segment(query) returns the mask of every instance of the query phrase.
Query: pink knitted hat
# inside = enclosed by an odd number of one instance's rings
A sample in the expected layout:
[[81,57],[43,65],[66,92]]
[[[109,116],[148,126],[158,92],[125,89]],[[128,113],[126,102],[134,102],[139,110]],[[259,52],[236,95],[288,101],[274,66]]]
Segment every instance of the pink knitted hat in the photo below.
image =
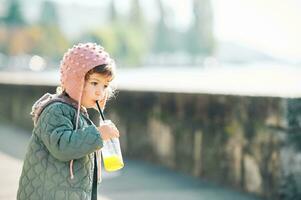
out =
[[60,66],[61,77],[60,82],[61,80],[61,86],[63,87],[70,97],[77,101],[80,104],[82,92],[84,84],[84,78],[87,72],[95,67],[99,65],[108,64],[113,65],[114,61],[112,60],[107,52],[105,52],[103,47],[94,43],[80,43],[75,45],[65,53]]

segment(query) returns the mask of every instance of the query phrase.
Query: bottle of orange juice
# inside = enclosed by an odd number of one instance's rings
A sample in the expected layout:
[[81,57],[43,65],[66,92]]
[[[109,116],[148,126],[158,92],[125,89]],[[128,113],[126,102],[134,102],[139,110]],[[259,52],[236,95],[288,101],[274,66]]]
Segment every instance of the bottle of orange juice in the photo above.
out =
[[105,170],[109,172],[116,171],[124,167],[124,165],[121,152],[119,140],[118,138],[112,138],[112,139],[104,141],[102,150],[102,154],[104,165]]
[[[103,146],[101,150],[102,155],[104,164],[104,167],[106,171],[111,172],[116,171],[124,167],[124,165],[121,151],[119,139],[117,138],[113,138],[108,140],[103,141]],[[111,123],[111,121],[109,120],[105,120],[103,113],[99,106],[98,102],[96,102],[97,104],[98,109],[101,115],[101,122],[99,123]]]

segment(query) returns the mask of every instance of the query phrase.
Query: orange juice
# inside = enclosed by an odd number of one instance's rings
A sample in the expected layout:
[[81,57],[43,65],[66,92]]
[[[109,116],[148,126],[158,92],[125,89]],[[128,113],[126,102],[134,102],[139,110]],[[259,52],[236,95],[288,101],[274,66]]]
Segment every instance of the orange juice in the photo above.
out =
[[107,157],[103,158],[104,160],[104,166],[107,172],[108,171],[110,172],[118,170],[122,168],[123,168],[124,164],[120,158],[116,155],[114,155]]

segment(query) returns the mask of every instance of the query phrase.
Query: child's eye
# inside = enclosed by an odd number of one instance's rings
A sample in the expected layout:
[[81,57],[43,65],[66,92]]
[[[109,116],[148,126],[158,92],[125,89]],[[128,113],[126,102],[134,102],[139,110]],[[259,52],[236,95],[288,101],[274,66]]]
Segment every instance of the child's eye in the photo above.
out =
[[91,82],[92,85],[95,86],[99,83],[96,82]]
[[104,88],[107,88],[108,86],[109,85],[104,85]]

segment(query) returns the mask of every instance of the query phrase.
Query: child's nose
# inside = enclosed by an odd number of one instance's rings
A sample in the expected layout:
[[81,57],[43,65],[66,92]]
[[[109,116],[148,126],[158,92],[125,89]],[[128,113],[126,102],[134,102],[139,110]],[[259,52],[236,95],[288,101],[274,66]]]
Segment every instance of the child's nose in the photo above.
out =
[[95,93],[95,94],[99,97],[103,96],[104,92],[104,88],[102,87],[100,88],[98,88]]

